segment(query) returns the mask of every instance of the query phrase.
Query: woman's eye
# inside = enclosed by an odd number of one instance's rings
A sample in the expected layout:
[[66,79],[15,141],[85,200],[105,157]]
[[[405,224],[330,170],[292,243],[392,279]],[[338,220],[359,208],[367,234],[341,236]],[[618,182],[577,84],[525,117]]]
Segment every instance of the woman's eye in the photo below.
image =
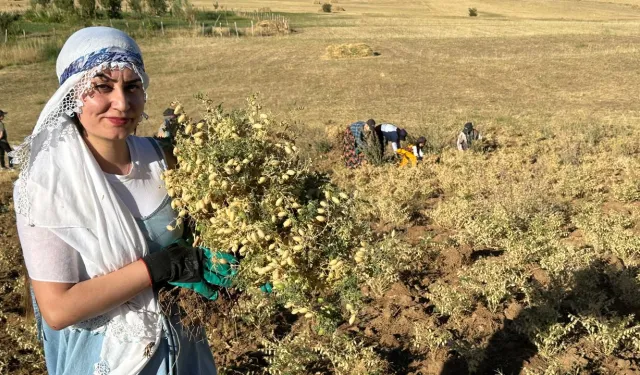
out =
[[97,84],[93,86],[97,91],[103,93],[108,92],[112,90],[112,87],[106,84]]
[[141,89],[141,86],[138,84],[132,84],[134,85],[129,85],[125,88],[130,92],[135,92]]

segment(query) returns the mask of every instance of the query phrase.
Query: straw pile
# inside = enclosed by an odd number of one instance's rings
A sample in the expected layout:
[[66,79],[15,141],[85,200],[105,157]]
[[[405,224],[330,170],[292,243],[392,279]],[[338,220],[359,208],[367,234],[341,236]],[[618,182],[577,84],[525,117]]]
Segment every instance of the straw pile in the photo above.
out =
[[368,45],[363,43],[355,43],[353,44],[346,44],[332,45],[328,46],[326,50],[326,54],[327,58],[332,59],[337,59],[360,58],[374,56],[374,52],[372,48]]

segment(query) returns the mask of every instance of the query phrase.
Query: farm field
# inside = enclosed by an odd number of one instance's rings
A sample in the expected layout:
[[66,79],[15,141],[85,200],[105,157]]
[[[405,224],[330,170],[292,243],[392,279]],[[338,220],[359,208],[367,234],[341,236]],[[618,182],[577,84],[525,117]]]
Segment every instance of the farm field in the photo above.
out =
[[[332,182],[351,195],[357,192],[356,215],[379,237],[393,233],[403,244],[397,251],[397,274],[378,285],[361,285],[366,302],[352,325],[345,321],[338,329],[369,351],[345,351],[344,347],[310,346],[313,341],[295,340],[272,345],[275,361],[270,362],[263,342],[307,332],[304,319],[285,312],[256,326],[247,319],[233,323],[227,314],[234,309],[224,298],[215,304],[207,325],[210,343],[221,374],[263,373],[271,365],[271,373],[296,374],[640,374],[640,97],[636,91],[640,84],[640,1],[457,1],[338,0],[345,11],[326,14],[312,1],[236,0],[224,7],[248,11],[265,8],[288,15],[295,32],[285,36],[228,38],[173,36],[140,39],[151,84],[146,111],[150,118],[139,127],[138,134],[152,135],[162,120],[162,110],[178,99],[193,117],[203,108],[193,96],[200,92],[228,110],[245,106],[247,96],[259,92],[260,103],[277,118],[290,122],[301,154],[312,161],[311,169],[327,174]],[[21,374],[45,373],[31,324],[23,318],[22,293],[24,286],[19,244],[13,222],[12,183],[18,173],[0,173],[0,373]],[[371,118],[406,128],[412,137],[425,136],[430,156],[416,168],[397,168],[394,164],[347,169],[341,159],[342,142],[335,136],[351,122]],[[57,86],[54,60],[36,63],[4,66],[0,71],[0,108],[10,113],[5,120],[13,145],[29,134],[44,104]],[[455,150],[456,136],[466,121],[472,121],[487,139],[481,146],[463,154]],[[328,46],[347,43],[367,43],[378,56],[334,60],[325,53]],[[0,0],[0,10],[27,9],[27,1]],[[212,2],[194,1],[197,7],[211,8]],[[478,17],[468,17],[468,7],[478,8]],[[298,360],[304,370],[293,369]]]

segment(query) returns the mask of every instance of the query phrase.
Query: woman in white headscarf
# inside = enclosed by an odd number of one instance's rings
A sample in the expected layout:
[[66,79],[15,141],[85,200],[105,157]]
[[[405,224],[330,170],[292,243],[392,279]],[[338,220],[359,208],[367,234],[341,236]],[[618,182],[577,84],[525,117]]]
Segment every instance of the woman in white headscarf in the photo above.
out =
[[19,235],[36,302],[35,307],[49,375],[95,374],[216,374],[214,362],[203,331],[185,333],[176,316],[164,316],[157,304],[157,289],[167,282],[200,282],[203,274],[203,253],[200,249],[170,245],[182,235],[182,229],[167,230],[167,226],[177,220],[159,175],[167,166],[163,152],[152,139],[133,136],[144,110],[148,80],[139,48],[131,38],[119,30],[103,27],[94,27],[79,30],[67,40],[58,58],[56,68],[60,86],[45,106],[32,133],[15,153],[22,170],[14,194]]

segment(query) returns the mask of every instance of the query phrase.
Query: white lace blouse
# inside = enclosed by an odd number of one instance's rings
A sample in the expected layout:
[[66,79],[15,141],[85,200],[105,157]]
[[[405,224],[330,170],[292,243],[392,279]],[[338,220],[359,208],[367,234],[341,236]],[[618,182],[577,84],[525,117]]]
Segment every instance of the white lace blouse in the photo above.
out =
[[[18,214],[16,219],[18,232],[27,269],[31,279],[39,281],[73,283],[83,281],[89,278],[85,269],[85,261],[75,249],[63,241],[48,229],[28,226],[26,217]],[[128,175],[120,175],[104,174],[115,192],[136,219],[143,218],[154,212],[162,203],[167,193],[163,183],[160,177],[163,167],[159,160],[151,139],[132,136],[127,139],[132,161],[132,167]],[[14,188],[14,200],[18,191]]]

